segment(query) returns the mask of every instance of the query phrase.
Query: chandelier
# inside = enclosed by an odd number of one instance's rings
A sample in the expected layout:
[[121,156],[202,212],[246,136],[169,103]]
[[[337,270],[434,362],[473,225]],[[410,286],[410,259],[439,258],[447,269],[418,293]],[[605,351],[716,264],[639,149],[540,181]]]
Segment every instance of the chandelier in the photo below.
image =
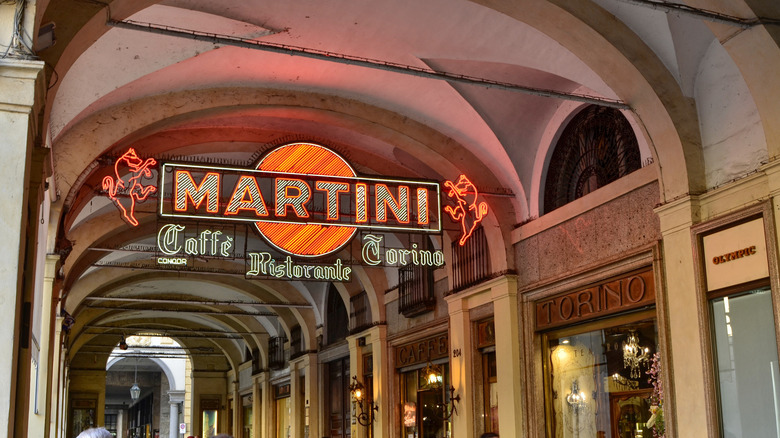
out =
[[641,375],[640,370],[640,366],[647,363],[649,360],[649,348],[645,347],[644,348],[639,345],[639,337],[635,330],[630,330],[626,340],[623,343],[623,350],[624,368],[630,368],[630,377],[633,379],[638,379]]
[[579,389],[578,381],[573,379],[570,393],[566,396],[566,400],[569,405],[573,410],[578,411],[586,406],[586,396],[584,392]]

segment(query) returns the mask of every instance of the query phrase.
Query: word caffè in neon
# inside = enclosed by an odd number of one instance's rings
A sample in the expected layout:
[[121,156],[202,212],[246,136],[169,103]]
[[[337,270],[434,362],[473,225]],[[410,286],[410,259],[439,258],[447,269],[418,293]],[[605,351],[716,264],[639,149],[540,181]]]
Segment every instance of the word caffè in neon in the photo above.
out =
[[[419,247],[415,242],[403,247],[392,247],[384,233],[441,234],[440,183],[432,181],[359,176],[343,158],[328,148],[310,143],[291,143],[272,150],[259,161],[254,169],[181,163],[163,163],[158,168],[159,182],[157,187],[142,182],[152,177],[150,169],[158,163],[152,158],[141,160],[132,149],[116,161],[114,177],[105,177],[103,187],[130,224],[137,225],[134,205],[160,189],[158,216],[162,221],[157,240],[157,264],[185,268],[195,256],[230,258],[236,255],[236,236],[223,231],[225,224],[246,225],[259,233],[270,248],[256,251],[245,250],[246,276],[337,281],[350,281],[351,267],[335,255],[349,244],[360,231],[360,260],[367,265],[401,265],[440,266],[444,264],[443,251]],[[452,219],[462,224],[461,245],[481,220],[487,208],[484,202],[472,209],[468,203],[476,204],[477,190],[462,174],[457,183],[445,182],[449,197],[454,198],[454,207],[448,205],[445,210]],[[190,225],[193,221],[216,224],[212,229]],[[120,198],[115,195],[120,191],[126,195]]]

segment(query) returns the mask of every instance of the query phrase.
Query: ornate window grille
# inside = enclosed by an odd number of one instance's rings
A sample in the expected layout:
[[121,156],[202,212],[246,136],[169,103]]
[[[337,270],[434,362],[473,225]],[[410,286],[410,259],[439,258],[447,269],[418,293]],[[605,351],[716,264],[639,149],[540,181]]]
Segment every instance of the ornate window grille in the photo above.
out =
[[635,135],[627,119],[616,109],[592,105],[585,108],[573,118],[564,130],[554,150],[548,167],[544,195],[544,211],[547,213],[612,182],[640,168],[641,164],[641,156]]
[[252,374],[256,374],[262,371],[262,368],[260,358],[260,349],[256,348],[252,350]]
[[416,316],[434,309],[436,303],[435,299],[433,283],[433,268],[426,266],[419,266],[407,265],[399,268],[399,312],[407,317]]
[[372,318],[367,293],[364,291],[350,298],[350,302],[352,310],[350,317],[351,321],[352,333],[356,333],[364,330],[372,326]]
[[304,353],[302,330],[300,326],[296,325],[291,329],[290,333],[291,337],[290,342],[290,359],[295,358],[299,356]]
[[347,307],[340,295],[335,286],[331,283],[329,288],[327,302],[327,309],[325,325],[325,345],[331,345],[344,339],[349,333],[349,316]]
[[462,247],[456,240],[452,245],[453,267],[453,291],[461,290],[479,283],[491,277],[489,252],[484,228],[480,226],[473,233]]
[[284,345],[287,340],[285,336],[269,337],[269,368],[273,370],[279,370],[285,368],[285,356]]

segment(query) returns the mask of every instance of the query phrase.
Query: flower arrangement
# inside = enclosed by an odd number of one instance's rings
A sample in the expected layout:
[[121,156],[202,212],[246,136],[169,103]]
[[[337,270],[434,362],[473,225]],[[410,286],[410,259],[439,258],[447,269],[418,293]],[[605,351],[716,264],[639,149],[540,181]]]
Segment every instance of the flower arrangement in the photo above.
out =
[[645,425],[652,429],[654,438],[665,438],[665,427],[663,411],[663,383],[661,377],[660,353],[656,352],[651,359],[651,365],[647,372],[649,377],[648,381],[653,387],[653,391],[649,399],[651,416]]

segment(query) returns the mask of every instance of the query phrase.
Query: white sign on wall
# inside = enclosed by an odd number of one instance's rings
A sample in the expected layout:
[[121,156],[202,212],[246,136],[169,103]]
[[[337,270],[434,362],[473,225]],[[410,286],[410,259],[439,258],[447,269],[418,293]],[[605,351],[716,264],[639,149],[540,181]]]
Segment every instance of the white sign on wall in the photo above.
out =
[[706,270],[707,287],[708,291],[716,290],[768,277],[768,262],[763,219],[759,218],[703,237],[704,254]]
[[185,434],[186,432],[186,423],[180,423],[179,428],[179,433],[181,434]]

